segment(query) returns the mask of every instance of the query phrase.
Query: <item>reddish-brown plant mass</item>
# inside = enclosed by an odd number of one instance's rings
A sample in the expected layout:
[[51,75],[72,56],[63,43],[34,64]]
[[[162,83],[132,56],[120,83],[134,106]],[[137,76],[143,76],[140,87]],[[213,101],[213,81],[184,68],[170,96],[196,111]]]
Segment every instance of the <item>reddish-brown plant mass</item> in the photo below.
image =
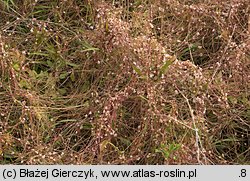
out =
[[250,6],[248,0],[182,0],[104,0],[89,1],[67,0],[44,0],[40,1],[34,0],[13,1],[1,0],[0,6],[0,164],[250,164],[250,158],[250,35]]

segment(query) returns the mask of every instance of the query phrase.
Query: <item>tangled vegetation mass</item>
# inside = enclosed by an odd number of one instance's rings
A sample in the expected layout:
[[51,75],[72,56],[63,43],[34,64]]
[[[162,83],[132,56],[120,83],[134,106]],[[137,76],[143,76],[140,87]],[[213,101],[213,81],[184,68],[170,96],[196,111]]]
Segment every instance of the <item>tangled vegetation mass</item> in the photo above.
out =
[[7,164],[250,164],[250,15],[250,7],[249,0],[77,0],[0,0],[0,164]]

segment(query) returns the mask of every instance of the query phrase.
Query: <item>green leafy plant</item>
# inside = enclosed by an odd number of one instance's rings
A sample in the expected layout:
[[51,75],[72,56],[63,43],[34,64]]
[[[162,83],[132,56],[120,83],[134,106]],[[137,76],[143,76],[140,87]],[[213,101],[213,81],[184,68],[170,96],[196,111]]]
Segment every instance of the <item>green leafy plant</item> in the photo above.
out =
[[180,144],[174,144],[176,143],[169,144],[165,143],[167,144],[161,144],[159,148],[155,149],[155,152],[158,153],[162,153],[162,155],[163,155],[165,159],[167,159],[171,157],[173,157],[175,160],[176,158],[177,157],[173,156],[174,152],[179,150],[181,146]]

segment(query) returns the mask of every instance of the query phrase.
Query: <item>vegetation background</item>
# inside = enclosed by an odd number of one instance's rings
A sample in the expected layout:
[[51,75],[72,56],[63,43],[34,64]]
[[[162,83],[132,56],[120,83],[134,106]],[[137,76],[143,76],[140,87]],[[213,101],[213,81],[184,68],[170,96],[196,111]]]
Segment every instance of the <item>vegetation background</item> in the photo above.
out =
[[0,0],[0,164],[7,164],[250,164],[250,35],[250,0],[98,0]]

